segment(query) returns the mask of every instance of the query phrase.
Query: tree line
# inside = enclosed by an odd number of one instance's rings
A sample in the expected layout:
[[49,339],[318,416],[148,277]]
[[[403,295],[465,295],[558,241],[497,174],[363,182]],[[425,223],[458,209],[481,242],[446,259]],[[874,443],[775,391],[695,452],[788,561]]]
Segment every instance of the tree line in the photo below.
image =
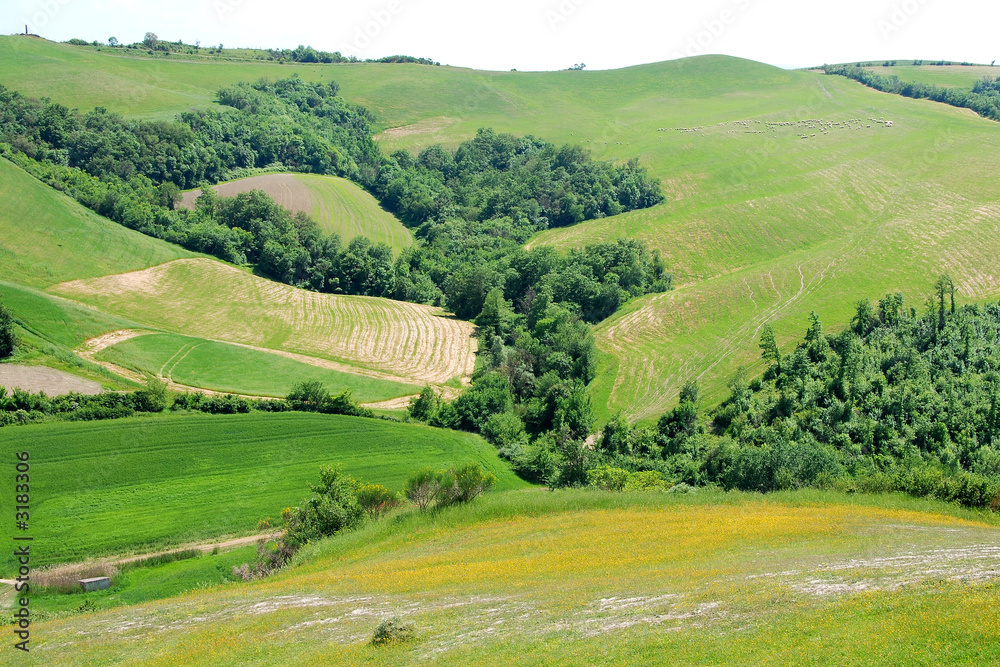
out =
[[922,308],[908,305],[901,294],[889,294],[875,303],[859,301],[849,327],[834,335],[825,334],[819,315],[811,314],[803,339],[790,351],[782,352],[771,329],[764,328],[760,342],[762,356],[771,363],[762,377],[749,382],[741,369],[729,384],[730,396],[707,415],[700,413],[697,384],[690,383],[681,390],[679,403],[651,426],[636,426],[618,415],[607,425],[593,452],[585,452],[590,470],[606,466],[626,472],[655,471],[670,484],[714,485],[752,491],[767,491],[808,486],[872,492],[897,491],[955,501],[974,507],[1000,507],[1000,330],[1000,303],[956,307],[953,281],[943,275]]
[[874,89],[917,99],[926,99],[972,110],[981,116],[1000,122],[1000,77],[995,78],[986,77],[975,84],[972,90],[948,87],[941,87],[918,82],[908,82],[900,80],[898,76],[885,76],[855,65],[824,65],[825,74],[841,75],[859,82]]

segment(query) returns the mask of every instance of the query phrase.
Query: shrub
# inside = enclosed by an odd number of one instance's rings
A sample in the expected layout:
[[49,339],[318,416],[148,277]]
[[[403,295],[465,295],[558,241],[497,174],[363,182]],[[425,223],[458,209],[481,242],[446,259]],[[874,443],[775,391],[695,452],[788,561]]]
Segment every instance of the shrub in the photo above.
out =
[[167,385],[163,382],[154,378],[149,378],[144,388],[134,392],[135,410],[142,412],[161,412],[166,409],[168,404]]
[[624,469],[605,465],[594,468],[587,471],[587,484],[600,489],[611,491],[620,491],[667,490],[668,486],[661,473],[653,471],[630,472]]
[[485,471],[477,464],[468,464],[458,468],[439,473],[438,477],[440,486],[437,493],[437,507],[444,507],[454,504],[469,502],[478,496],[493,488],[497,480],[493,474]]
[[369,515],[372,520],[376,520],[384,514],[390,511],[399,505],[400,501],[398,494],[382,485],[374,484],[364,484],[359,487],[357,491],[357,499],[359,504]]
[[415,472],[407,481],[404,492],[405,496],[421,510],[425,510],[437,495],[440,483],[436,472],[429,468],[424,468]]
[[314,494],[300,506],[283,510],[282,515],[287,527],[282,543],[293,552],[309,541],[336,534],[343,530],[355,527],[361,523],[365,511],[359,503],[357,495],[358,483],[351,477],[342,473],[339,468],[326,466],[321,469],[319,485],[309,485]]
[[404,642],[412,640],[415,636],[414,626],[405,623],[398,617],[392,618],[383,620],[376,628],[370,641],[373,646],[380,646]]

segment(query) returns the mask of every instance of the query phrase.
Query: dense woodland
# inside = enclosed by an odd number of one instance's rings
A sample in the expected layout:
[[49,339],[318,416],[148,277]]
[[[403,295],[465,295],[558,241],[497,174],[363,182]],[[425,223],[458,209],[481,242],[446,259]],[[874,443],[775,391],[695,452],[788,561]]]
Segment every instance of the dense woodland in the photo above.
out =
[[680,405],[663,415],[654,427],[637,427],[618,417],[605,428],[590,466],[611,465],[629,471],[657,470],[674,482],[694,485],[716,483],[726,488],[761,491],[808,486],[878,491],[893,490],[957,501],[973,507],[997,506],[1000,488],[1000,304],[954,306],[954,285],[942,276],[933,295],[920,309],[908,306],[900,294],[887,295],[876,304],[860,301],[850,326],[834,336],[825,334],[819,316],[813,312],[802,341],[790,352],[781,353],[770,328],[762,331],[761,354],[772,363],[764,376],[749,383],[741,370],[730,383],[730,397],[708,415],[699,414],[697,386],[691,383],[681,392]]
[[823,68],[826,74],[834,74],[848,77],[874,89],[917,99],[926,99],[972,110],[981,116],[1000,122],[1000,77],[994,79],[987,77],[977,82],[971,91],[959,88],[943,87],[916,82],[901,81],[898,76],[885,76],[859,66],[847,65],[835,66],[827,65]]

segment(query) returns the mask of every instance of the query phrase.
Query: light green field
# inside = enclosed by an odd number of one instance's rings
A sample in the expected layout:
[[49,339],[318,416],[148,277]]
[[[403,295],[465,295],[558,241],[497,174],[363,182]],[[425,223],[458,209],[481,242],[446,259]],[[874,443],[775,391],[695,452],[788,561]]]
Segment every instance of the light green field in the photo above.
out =
[[[344,471],[362,480],[400,489],[410,473],[423,466],[439,467],[476,461],[498,476],[500,489],[524,486],[499,459],[494,448],[477,436],[418,425],[331,415],[254,413],[234,416],[178,415],[83,423],[56,423],[0,429],[0,456],[14,461],[14,452],[29,450],[31,458],[33,565],[82,560],[87,557],[135,550],[140,554],[160,547],[254,531],[260,518],[279,517],[282,508],[294,505],[309,495],[308,484],[317,481],[321,465],[342,465]],[[1,559],[4,575],[10,571],[10,555]],[[12,513],[11,495],[4,495],[3,508]],[[0,533],[9,543],[12,525],[1,528]]]
[[[412,513],[319,543],[298,556],[296,565],[260,582],[216,587],[165,600],[38,624],[36,659],[63,664],[105,664],[124,659],[148,665],[349,664],[507,664],[530,665],[630,664],[803,664],[834,665],[987,664],[1000,659],[1000,592],[992,571],[1000,541],[996,523],[937,504],[800,492],[769,497],[705,493],[695,496],[615,495],[583,491],[529,491],[488,495],[471,506],[429,516]],[[396,614],[416,627],[416,640],[389,648],[373,648],[366,643],[378,621]],[[82,627],[123,630],[82,637]]]
[[45,185],[8,161],[0,158],[0,245],[0,280],[19,283],[35,287],[44,287],[67,280],[92,277],[144,268],[179,258],[198,256],[181,248],[128,229],[93,213],[68,197]]
[[924,64],[919,66],[897,64],[896,66],[888,67],[873,66],[865,68],[884,76],[897,76],[904,82],[918,82],[941,87],[971,89],[975,83],[985,77],[996,78],[1000,75],[1000,67],[991,67],[987,65],[963,66],[957,65],[933,66]]
[[[1000,229],[1000,183],[988,176],[1000,167],[1000,138],[996,124],[945,105],[879,93],[844,78],[803,71],[787,71],[735,58],[709,56],[612,71],[523,73],[412,66],[321,66],[303,69],[303,76],[336,78],[345,97],[377,112],[384,149],[417,149],[437,141],[453,146],[483,126],[583,145],[601,159],[639,158],[663,183],[668,202],[658,207],[543,233],[533,242],[566,248],[622,236],[638,237],[662,252],[675,276],[676,292],[641,298],[597,329],[598,345],[605,354],[593,394],[601,417],[620,409],[634,418],[653,419],[671,405],[684,381],[697,378],[709,403],[726,395],[725,385],[739,364],[758,364],[757,334],[761,325],[772,322],[785,349],[803,333],[809,311],[819,311],[827,328],[841,328],[851,316],[851,302],[901,289],[919,306],[939,272],[949,271],[955,279],[961,299],[978,301],[1000,297]],[[128,77],[130,96],[110,94],[105,104],[125,110],[142,98],[145,113],[178,106],[184,97],[166,95],[193,80],[207,92],[237,77],[242,65],[158,64],[153,72],[146,63],[91,54],[72,58],[68,47],[38,44],[16,51],[10,38],[0,41],[13,66],[0,80],[25,81],[27,63],[42,57],[56,59],[68,70],[112,72]],[[774,132],[735,121],[793,122],[808,119],[836,122],[861,119],[860,130],[778,127]],[[58,81],[44,92],[69,103],[82,104],[89,91]],[[872,122],[871,118],[892,120],[892,129]]]
[[353,391],[355,399],[361,402],[374,402],[418,393],[421,387],[322,368],[274,354],[229,344],[167,334],[151,334],[133,338],[98,352],[97,359],[190,387],[255,396],[284,397],[295,383],[306,381],[320,381],[333,393],[349,390]]
[[[304,212],[311,216],[325,232],[338,234],[345,243],[358,236],[389,245],[397,255],[403,249],[413,244],[412,234],[395,216],[381,208],[376,199],[359,186],[343,178],[311,174],[266,174],[220,184],[212,188],[221,195],[230,196],[256,189],[267,193],[281,206],[293,212]],[[201,190],[193,190],[184,193],[182,205],[192,207]]]
[[329,360],[341,366],[327,365],[335,370],[353,371],[405,384],[444,384],[457,377],[468,377],[473,370],[475,345],[472,325],[446,316],[437,308],[379,298],[322,294],[267,280],[209,258],[171,262],[143,271],[65,283],[52,287],[53,292],[99,308],[103,312],[127,316],[150,328],[211,340],[237,343]]

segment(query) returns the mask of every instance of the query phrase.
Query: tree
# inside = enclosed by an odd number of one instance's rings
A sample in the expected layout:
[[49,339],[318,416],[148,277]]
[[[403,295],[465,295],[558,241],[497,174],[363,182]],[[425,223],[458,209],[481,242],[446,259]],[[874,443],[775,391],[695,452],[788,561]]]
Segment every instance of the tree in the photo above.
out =
[[112,36],[108,39],[108,43],[110,47],[114,48],[119,46],[119,42],[117,38],[113,36]]
[[776,371],[779,376],[781,373],[781,358],[780,351],[777,344],[773,328],[769,325],[765,325],[761,332],[761,339],[759,345],[764,359],[773,361],[776,365]]
[[15,332],[14,326],[14,319],[12,313],[0,303],[0,358],[5,358],[13,355],[16,349],[18,342],[18,338]]
[[158,43],[158,37],[155,33],[151,32],[147,32],[143,39],[143,44],[149,49],[155,49]]
[[943,329],[945,324],[946,300],[946,296],[950,296],[950,305],[951,313],[955,314],[955,289],[953,281],[948,274],[942,274],[934,284],[934,296],[938,305],[938,322],[937,327],[939,331]]
[[287,396],[287,400],[292,404],[295,409],[307,411],[319,411],[323,405],[330,400],[330,395],[328,391],[322,383],[318,381],[304,381],[294,385]]

